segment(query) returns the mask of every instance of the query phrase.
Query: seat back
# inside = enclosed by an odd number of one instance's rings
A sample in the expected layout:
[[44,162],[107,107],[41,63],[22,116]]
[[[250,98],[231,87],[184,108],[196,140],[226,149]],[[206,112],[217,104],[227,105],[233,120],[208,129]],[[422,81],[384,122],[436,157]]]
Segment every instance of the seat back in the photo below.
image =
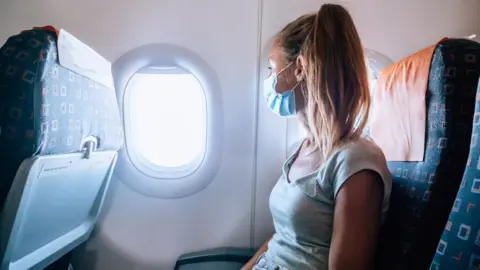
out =
[[480,44],[473,41],[461,39],[448,39],[438,43],[434,51],[430,68],[428,86],[426,98],[427,105],[426,142],[425,157],[423,162],[389,162],[388,166],[393,175],[393,181],[390,210],[380,238],[378,257],[378,269],[428,269],[461,180],[467,160],[473,115],[476,87],[479,75],[480,65],[479,59],[480,55]]
[[480,82],[479,80],[477,91],[477,101],[475,109],[471,142],[470,144],[471,148],[468,159],[467,166],[446,225],[437,247],[435,256],[430,268],[431,270],[450,269],[480,269],[480,165],[479,161],[480,155],[480,142],[478,141],[480,134]]
[[0,269],[42,269],[74,248],[88,238],[98,217],[116,160],[116,155],[123,143],[123,133],[113,84],[109,84],[110,67],[107,61],[66,32],[49,27],[25,31],[8,39],[6,43],[0,50],[0,156]]

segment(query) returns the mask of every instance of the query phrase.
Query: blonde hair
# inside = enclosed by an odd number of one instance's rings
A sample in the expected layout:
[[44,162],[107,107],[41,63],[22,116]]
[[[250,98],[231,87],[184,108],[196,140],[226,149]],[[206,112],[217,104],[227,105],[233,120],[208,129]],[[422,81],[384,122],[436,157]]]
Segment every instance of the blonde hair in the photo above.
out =
[[336,149],[347,143],[360,137],[367,123],[370,104],[370,98],[366,64],[362,44],[354,23],[348,11],[340,5],[330,4],[324,4],[317,13],[304,15],[289,24],[277,35],[276,40],[285,54],[286,61],[291,64],[301,55],[305,61],[302,63],[304,75],[304,79],[301,85],[305,100],[305,107],[306,125],[315,146],[323,152],[325,159]]

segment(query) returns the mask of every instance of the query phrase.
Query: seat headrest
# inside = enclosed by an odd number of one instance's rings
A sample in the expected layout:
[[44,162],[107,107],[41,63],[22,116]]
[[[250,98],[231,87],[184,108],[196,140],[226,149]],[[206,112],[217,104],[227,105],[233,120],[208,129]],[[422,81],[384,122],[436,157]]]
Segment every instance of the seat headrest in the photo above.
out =
[[[82,143],[87,137],[92,136],[98,139],[98,150],[119,150],[123,145],[123,135],[122,124],[111,76],[110,63],[90,48],[63,30],[59,31],[49,26],[25,31],[9,38],[0,51],[0,124],[1,128],[0,141],[0,150],[24,158],[34,155],[42,155],[63,154],[77,152],[82,148]],[[93,63],[87,68],[78,59]]]
[[[391,65],[383,70],[378,78],[375,92],[372,100],[373,106],[370,121],[370,135],[382,149],[388,161],[424,161],[426,122],[426,109],[427,89],[430,71],[430,66],[436,46],[436,44],[419,51]],[[448,39],[444,38],[437,43],[438,44]]]

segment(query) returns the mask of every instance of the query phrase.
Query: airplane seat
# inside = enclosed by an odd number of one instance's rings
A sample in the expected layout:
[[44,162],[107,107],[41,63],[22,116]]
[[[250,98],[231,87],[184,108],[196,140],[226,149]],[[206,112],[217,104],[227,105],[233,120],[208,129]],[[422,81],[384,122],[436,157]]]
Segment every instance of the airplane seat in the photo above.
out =
[[477,95],[472,134],[470,145],[471,149],[469,155],[466,169],[464,174],[448,219],[444,227],[443,233],[437,246],[435,256],[430,267],[431,270],[450,269],[480,269],[480,162],[480,142],[478,142],[478,137],[480,133],[480,81],[479,79],[477,90]]
[[99,215],[115,164],[118,150],[123,146],[123,130],[113,84],[109,63],[84,44],[63,30],[58,31],[51,26],[24,31],[10,38],[0,49],[0,257],[0,270],[43,269],[70,251],[88,238]]
[[427,109],[424,162],[388,162],[388,166],[393,176],[390,210],[381,232],[377,257],[377,269],[400,269],[405,270],[428,269],[433,257],[463,175],[467,161],[474,112],[475,96],[480,70],[480,44],[470,40],[460,39],[448,39],[440,41],[435,47],[430,66],[426,98]]

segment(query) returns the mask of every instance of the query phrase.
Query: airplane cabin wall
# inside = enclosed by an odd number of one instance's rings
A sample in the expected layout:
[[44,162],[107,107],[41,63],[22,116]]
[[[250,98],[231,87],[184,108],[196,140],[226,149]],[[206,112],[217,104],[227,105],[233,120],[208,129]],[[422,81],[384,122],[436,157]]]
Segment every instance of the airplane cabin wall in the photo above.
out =
[[63,1],[51,0],[39,1],[17,0],[1,2],[0,7],[0,40],[34,26],[50,24],[67,30],[112,62],[128,51],[142,45],[152,43],[170,43],[184,47],[201,57],[215,71],[220,85],[223,120],[223,144],[221,148],[221,161],[216,177],[207,188],[192,196],[177,200],[147,197],[129,188],[114,175],[103,213],[102,220],[92,240],[85,248],[85,259],[80,262],[79,269],[97,270],[110,269],[172,269],[175,260],[180,254],[205,248],[228,245],[250,246],[252,190],[255,177],[254,171],[256,87],[257,61],[257,35],[258,0],[231,1],[217,0],[194,1],[190,0],[148,0],[130,1],[108,0]]
[[94,270],[111,269],[126,270],[172,269],[176,258],[183,253],[222,246],[259,246],[273,231],[268,205],[268,194],[281,173],[280,168],[293,144],[301,138],[302,131],[295,120],[286,120],[272,114],[264,104],[261,83],[267,75],[268,46],[273,36],[285,24],[306,12],[316,11],[323,2],[340,2],[349,9],[356,23],[365,47],[381,52],[395,61],[435,42],[444,36],[462,37],[474,33],[480,36],[480,0],[430,0],[420,1],[412,0],[396,1],[374,0],[331,1],[315,0],[243,0],[235,1],[213,0],[154,0],[126,1],[122,0],[44,1],[14,0],[0,3],[0,43],[23,29],[49,24],[65,29],[113,62],[129,50],[145,44],[163,42],[180,45],[202,57],[215,71],[220,83],[224,122],[223,133],[222,160],[215,178],[210,185],[195,195],[179,199],[163,199],[144,196],[125,185],[118,176],[114,176],[101,221],[92,239],[76,254],[75,261],[77,269]]

